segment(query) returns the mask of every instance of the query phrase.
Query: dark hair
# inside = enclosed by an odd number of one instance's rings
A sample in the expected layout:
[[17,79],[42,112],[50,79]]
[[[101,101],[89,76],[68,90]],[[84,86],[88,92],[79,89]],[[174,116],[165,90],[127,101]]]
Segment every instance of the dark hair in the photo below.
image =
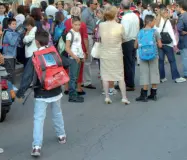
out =
[[138,7],[141,3],[142,5],[142,1],[140,0],[137,1],[137,5]]
[[87,2],[87,6],[90,7],[90,5],[94,3],[94,0],[88,0]]
[[148,24],[151,22],[154,22],[152,21],[156,18],[152,15],[146,15],[144,22],[146,26]]
[[11,25],[12,22],[16,22],[16,19],[12,18],[9,18],[8,21],[8,25]]
[[147,4],[142,4],[143,9],[147,9]]
[[19,5],[17,9],[17,13],[20,14],[26,15],[25,14],[25,9],[23,5]]
[[49,5],[53,5],[54,4],[54,0],[48,0]]
[[56,2],[56,6],[57,6],[59,2],[63,5],[61,6],[64,6],[64,1],[58,1]]
[[64,19],[65,18],[63,13],[61,12],[56,12],[55,17],[55,21],[56,25],[59,25]]
[[45,1],[43,1],[40,3],[42,12],[46,12],[45,11],[47,7],[47,2]]
[[165,9],[166,7],[166,5],[162,4],[160,4],[159,7],[161,9]]
[[35,22],[34,18],[30,17],[29,17],[27,18],[26,18],[23,24],[25,26],[29,26],[30,24],[33,28],[35,26]]
[[74,23],[78,21],[81,21],[80,17],[76,16],[73,16],[72,19],[72,23]]
[[6,9],[6,5],[4,3],[0,3],[0,6],[4,6]]
[[184,11],[187,11],[187,1],[185,0],[183,0],[182,6],[181,6]]
[[31,16],[35,19],[33,20],[40,21],[42,18],[42,13],[40,8],[33,8],[31,11]]
[[37,31],[35,35],[35,40],[37,40],[42,47],[45,46],[47,46],[49,42],[49,33],[44,30],[39,30],[41,31]]

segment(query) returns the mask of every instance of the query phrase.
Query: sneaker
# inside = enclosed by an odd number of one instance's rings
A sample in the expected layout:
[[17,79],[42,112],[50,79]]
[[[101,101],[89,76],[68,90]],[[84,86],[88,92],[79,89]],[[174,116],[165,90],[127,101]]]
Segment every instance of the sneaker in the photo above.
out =
[[109,93],[107,94],[112,95],[116,95],[118,93],[116,89],[112,88],[110,90],[109,88]]
[[[110,97],[112,95],[116,95],[118,93],[116,89],[112,88],[114,89],[109,89],[108,95],[109,93]],[[105,91],[102,91],[102,95],[105,95]]]
[[40,157],[41,153],[41,147],[37,146],[35,146],[32,151],[31,154],[31,156],[36,157]]
[[174,80],[176,81],[174,82],[179,83],[186,82],[186,79],[181,77]]
[[160,82],[163,83],[167,81],[167,79],[165,78],[163,79],[161,79]]
[[4,151],[1,147],[0,150],[0,154],[4,152]]
[[78,103],[83,103],[84,102],[84,98],[82,97],[77,96],[75,97],[71,97],[69,98],[69,102]]
[[61,144],[65,144],[66,142],[66,136],[59,136],[58,138],[58,142]]

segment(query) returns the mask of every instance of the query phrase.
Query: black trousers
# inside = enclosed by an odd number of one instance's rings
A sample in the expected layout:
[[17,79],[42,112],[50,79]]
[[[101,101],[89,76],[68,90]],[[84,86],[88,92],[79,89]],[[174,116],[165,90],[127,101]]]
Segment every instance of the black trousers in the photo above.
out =
[[7,76],[7,80],[8,80],[14,84],[15,80],[15,71],[16,59],[14,58],[6,58],[4,59],[4,63],[3,67],[5,67],[7,72],[9,75]]
[[134,42],[136,41],[132,40],[127,42],[126,42],[122,44],[123,53],[124,57],[123,55],[124,65],[124,72],[125,76],[124,74],[126,85],[127,87],[134,88],[135,86],[135,81],[134,83],[135,75],[135,67],[136,53],[136,49],[134,47]]

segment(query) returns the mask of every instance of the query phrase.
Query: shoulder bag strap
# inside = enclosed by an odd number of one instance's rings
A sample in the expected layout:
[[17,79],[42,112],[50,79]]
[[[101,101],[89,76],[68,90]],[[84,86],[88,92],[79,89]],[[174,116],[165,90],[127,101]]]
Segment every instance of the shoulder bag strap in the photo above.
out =
[[70,30],[69,32],[71,33],[72,37],[70,42],[70,46],[72,46],[74,39],[74,35],[72,31]]
[[165,22],[163,27],[161,33],[163,32],[165,27],[168,20],[168,18]]

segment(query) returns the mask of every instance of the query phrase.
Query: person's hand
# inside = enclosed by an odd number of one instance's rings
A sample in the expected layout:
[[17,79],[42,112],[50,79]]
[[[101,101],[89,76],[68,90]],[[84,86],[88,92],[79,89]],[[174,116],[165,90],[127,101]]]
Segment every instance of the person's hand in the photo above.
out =
[[80,63],[80,59],[76,56],[74,56],[74,60],[75,59],[77,63]]
[[2,54],[0,52],[0,64],[4,64],[4,58]]

